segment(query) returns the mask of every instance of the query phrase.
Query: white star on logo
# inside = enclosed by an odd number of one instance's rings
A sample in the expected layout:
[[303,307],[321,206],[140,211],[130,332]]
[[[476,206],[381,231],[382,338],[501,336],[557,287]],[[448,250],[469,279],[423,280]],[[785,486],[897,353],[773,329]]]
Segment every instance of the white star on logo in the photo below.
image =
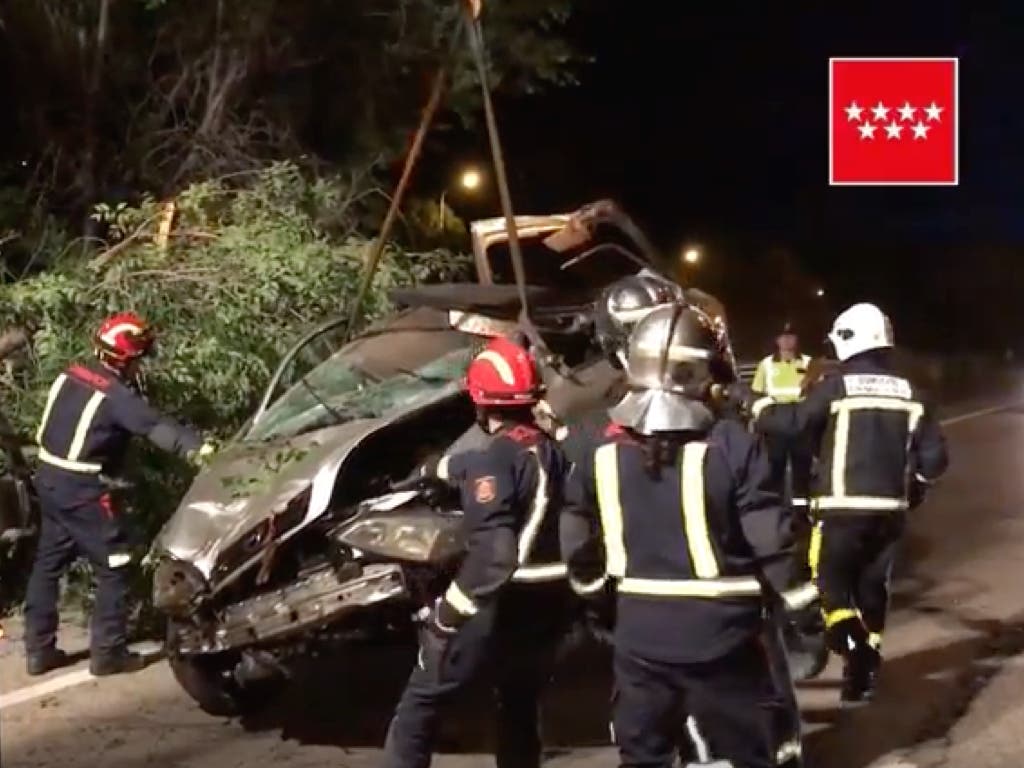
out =
[[895,119],[888,125],[884,127],[887,133],[887,139],[897,139],[901,138],[901,132],[903,127],[896,123]]
[[865,123],[856,127],[860,130],[861,137],[860,135],[861,140],[868,139],[873,139],[873,135],[876,128],[875,124]]
[[944,108],[938,107],[934,101],[933,101],[929,107],[924,108],[924,110],[927,114],[929,120],[940,121],[940,114]]
[[856,101],[853,101],[848,107],[844,108],[848,116],[848,121],[859,121],[861,118],[861,113],[864,109],[857,105]]
[[876,121],[883,121],[887,119],[887,115],[889,108],[884,106],[884,105],[880,100],[877,105],[871,110],[874,114]]
[[909,122],[914,119],[914,113],[916,112],[916,108],[910,105],[908,101],[903,106],[897,110],[901,114],[901,119]]
[[927,139],[927,133],[931,126],[927,126],[920,122],[911,127],[914,133],[914,139]]

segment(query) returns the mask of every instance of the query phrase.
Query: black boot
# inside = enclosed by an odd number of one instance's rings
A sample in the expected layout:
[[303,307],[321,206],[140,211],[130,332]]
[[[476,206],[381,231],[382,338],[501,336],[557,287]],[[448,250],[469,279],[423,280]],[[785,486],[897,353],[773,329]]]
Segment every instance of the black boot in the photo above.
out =
[[66,653],[58,648],[52,646],[41,651],[31,652],[26,655],[26,671],[29,676],[39,676],[68,665],[70,661]]
[[869,702],[873,699],[877,682],[877,677],[880,664],[880,656],[877,651],[867,646],[861,646],[846,655],[841,692],[841,702],[845,705],[856,705]]
[[865,667],[866,671],[865,675],[866,681],[863,697],[865,701],[870,701],[874,699],[876,691],[879,672],[881,664],[881,657],[879,652],[872,648],[865,649]]
[[123,648],[115,651],[107,651],[93,654],[90,660],[90,673],[95,676],[106,676],[139,671],[146,665],[143,656]]

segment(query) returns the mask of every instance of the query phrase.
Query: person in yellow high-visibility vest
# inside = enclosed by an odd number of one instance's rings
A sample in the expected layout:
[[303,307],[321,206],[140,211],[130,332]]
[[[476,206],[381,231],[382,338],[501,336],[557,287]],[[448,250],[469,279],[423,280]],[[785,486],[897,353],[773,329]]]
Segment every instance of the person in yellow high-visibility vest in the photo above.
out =
[[[811,358],[800,352],[798,336],[790,322],[785,322],[776,338],[776,352],[760,361],[755,373],[751,388],[758,395],[769,397],[780,403],[796,402],[801,399],[802,386]],[[805,439],[786,440],[771,436],[766,439],[766,449],[772,465],[773,475],[780,488],[784,488],[787,465],[792,468],[791,502],[795,512],[807,514],[813,455]]]

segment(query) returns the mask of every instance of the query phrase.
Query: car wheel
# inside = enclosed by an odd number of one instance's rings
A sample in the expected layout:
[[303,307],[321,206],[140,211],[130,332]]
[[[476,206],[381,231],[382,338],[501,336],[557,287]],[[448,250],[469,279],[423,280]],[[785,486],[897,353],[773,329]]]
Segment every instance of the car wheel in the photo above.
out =
[[[184,656],[176,653],[169,641],[168,648],[168,663],[177,682],[204,712],[214,716],[233,717],[251,714],[263,709],[278,697],[287,682],[283,676],[273,676],[241,684],[236,674],[241,659],[238,653],[202,654]],[[173,636],[173,632],[169,632],[169,638]]]
[[263,680],[242,685],[235,680],[234,671],[238,658],[225,659],[205,656],[187,657],[173,655],[168,658],[173,675],[180,686],[198,705],[207,714],[225,717],[233,717],[251,714],[263,709],[278,697],[285,683],[283,679]]

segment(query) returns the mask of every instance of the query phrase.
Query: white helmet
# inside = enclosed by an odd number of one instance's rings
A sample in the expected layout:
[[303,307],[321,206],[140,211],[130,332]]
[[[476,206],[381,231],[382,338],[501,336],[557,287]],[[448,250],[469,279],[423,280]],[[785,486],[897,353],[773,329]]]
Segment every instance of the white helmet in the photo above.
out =
[[873,349],[888,348],[894,346],[894,336],[890,319],[876,306],[869,303],[858,303],[843,311],[835,320],[828,337],[834,347],[839,361],[845,361],[857,354]]

